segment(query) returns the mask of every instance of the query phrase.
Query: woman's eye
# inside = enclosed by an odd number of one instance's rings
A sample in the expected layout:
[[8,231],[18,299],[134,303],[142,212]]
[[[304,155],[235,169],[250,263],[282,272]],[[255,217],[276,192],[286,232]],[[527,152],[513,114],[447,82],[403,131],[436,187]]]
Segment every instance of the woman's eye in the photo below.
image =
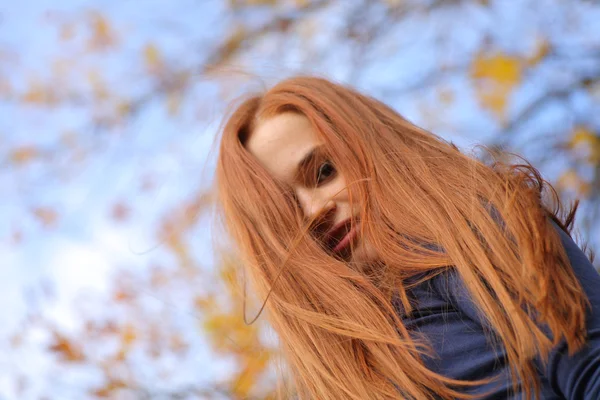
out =
[[326,180],[335,174],[336,171],[332,163],[328,161],[326,161],[321,164],[318,169],[316,182],[319,184]]

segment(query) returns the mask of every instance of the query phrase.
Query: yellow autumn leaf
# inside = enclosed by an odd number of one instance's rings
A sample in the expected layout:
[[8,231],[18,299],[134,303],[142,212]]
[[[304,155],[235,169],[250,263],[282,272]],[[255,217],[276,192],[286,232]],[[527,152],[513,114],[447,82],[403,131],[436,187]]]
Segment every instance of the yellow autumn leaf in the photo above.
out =
[[51,88],[47,87],[40,83],[36,81],[30,81],[29,85],[27,89],[23,94],[21,98],[23,102],[32,104],[43,105],[52,105],[56,103],[56,97],[54,93]]
[[45,100],[46,96],[44,91],[41,87],[37,86],[38,87],[30,87],[26,93],[24,94],[22,98],[24,102],[29,103],[34,103],[41,104],[45,102]]
[[583,145],[587,146],[594,143],[600,139],[597,135],[588,128],[583,126],[577,126],[573,131],[569,143],[572,146],[578,146]]
[[515,88],[521,83],[523,71],[523,66],[520,60],[513,56],[500,53],[490,55],[486,54],[480,54],[476,56],[472,63],[470,70],[470,74],[475,86],[477,96],[482,106],[492,111],[496,116],[502,120],[504,119],[506,109],[508,101]]
[[586,182],[579,176],[575,170],[569,169],[560,176],[557,182],[558,187],[564,190],[568,190],[573,191],[584,196],[589,194],[590,188],[590,184]]
[[566,189],[572,189],[577,187],[579,180],[579,178],[577,174],[574,170],[568,170],[561,175],[558,180],[558,185],[563,188]]
[[22,146],[12,151],[9,155],[9,159],[12,163],[19,164],[25,164],[39,157],[40,155],[39,151],[36,147],[32,146]]
[[99,12],[93,12],[90,16],[90,23],[91,37],[89,41],[89,47],[93,50],[104,49],[113,45],[116,43],[116,36],[109,22],[103,14]]
[[56,211],[52,209],[45,207],[39,207],[33,209],[33,213],[36,218],[46,227],[50,227],[55,225],[58,219],[58,215]]
[[163,61],[162,56],[159,50],[154,43],[148,43],[144,48],[143,53],[144,57],[144,61],[147,69],[152,73],[156,73],[160,72],[163,68]]
[[255,348],[258,343],[258,331],[255,325],[246,325],[238,312],[232,313],[217,313],[206,316],[203,325],[204,331],[210,336],[214,349],[219,352],[228,353],[243,354],[250,349]]
[[126,348],[130,346],[136,339],[137,337],[137,333],[134,326],[133,326],[129,324],[123,328],[122,335],[122,342],[124,347]]
[[[301,9],[303,8],[307,8],[310,4],[310,0],[295,0],[295,3],[296,7]],[[389,1],[391,0],[387,0]]]
[[241,370],[237,375],[235,379],[232,380],[232,391],[237,398],[246,398],[252,388],[256,383],[260,375],[265,372],[266,367],[270,359],[270,355],[267,351],[263,351],[251,355],[251,357],[246,357],[245,362]]
[[177,115],[181,105],[182,101],[182,97],[180,93],[169,93],[167,97],[167,110],[169,115],[171,116],[175,116]]
[[208,295],[206,296],[196,296],[194,300],[194,306],[200,311],[204,311],[212,309],[215,309],[216,305],[216,301],[214,295]]
[[483,106],[493,111],[500,120],[504,121],[505,116],[505,112],[507,105],[509,96],[511,92],[505,88],[500,87],[490,88],[489,87],[480,91],[479,96],[480,101]]
[[53,352],[58,354],[60,358],[64,361],[71,362],[82,362],[85,358],[80,348],[74,342],[62,335],[56,332],[53,332],[53,340],[48,349]]
[[107,85],[104,83],[103,79],[100,75],[96,70],[90,70],[87,75],[88,81],[90,85],[95,96],[99,99],[107,99],[108,95]]
[[125,347],[121,347],[114,357],[113,359],[118,362],[122,362],[126,360],[129,349]]
[[169,349],[173,352],[178,353],[182,353],[186,351],[189,347],[188,343],[186,342],[180,334],[176,333],[172,335],[171,336],[169,342]]
[[546,39],[541,39],[536,42],[535,52],[527,58],[527,62],[529,66],[533,66],[537,64],[547,56],[551,49],[550,43]]
[[124,289],[117,289],[113,295],[113,300],[117,302],[129,302],[133,300],[134,299],[134,295],[130,290]]
[[600,163],[600,136],[585,126],[576,126],[570,137],[568,144],[570,147],[575,148],[575,147],[584,149],[587,153],[587,161],[593,164]]
[[236,321],[229,315],[225,314],[216,314],[211,316],[206,319],[204,325],[205,329],[209,332],[216,331],[220,332],[226,330],[234,325]]
[[66,22],[61,25],[60,30],[59,36],[61,41],[67,41],[73,38],[74,36],[74,28],[73,23],[69,22]]
[[111,378],[105,385],[98,389],[97,389],[90,394],[100,398],[114,398],[117,391],[127,388],[127,384],[121,380]]
[[237,282],[237,272],[235,268],[235,265],[231,262],[227,262],[222,264],[219,269],[219,275],[220,279],[226,283],[228,285],[230,285],[236,282]]
[[125,100],[117,102],[116,107],[116,116],[121,119],[125,117],[130,114],[132,110],[132,106],[131,102]]
[[500,54],[487,55],[481,54],[476,57],[471,68],[472,76],[477,79],[484,79],[503,84],[511,85],[515,85],[519,84],[521,80],[522,70],[521,64],[519,59],[512,56],[498,53]]

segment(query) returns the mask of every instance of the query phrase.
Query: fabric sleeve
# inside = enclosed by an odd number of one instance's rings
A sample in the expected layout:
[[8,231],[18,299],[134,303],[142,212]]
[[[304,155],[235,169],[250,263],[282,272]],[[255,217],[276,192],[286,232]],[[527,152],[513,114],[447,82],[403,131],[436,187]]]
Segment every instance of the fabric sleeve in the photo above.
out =
[[590,307],[587,311],[586,316],[587,341],[583,348],[573,355],[569,356],[566,343],[562,342],[551,352],[547,370],[548,378],[556,392],[562,394],[566,399],[581,400],[600,400],[600,276],[584,253],[566,233],[556,226],[570,261],[575,274],[580,282],[590,302]]
[[[590,302],[590,307],[586,313],[586,323],[587,339],[583,348],[569,357],[567,345],[564,340],[551,351],[545,374],[554,391],[569,400],[600,400],[600,276],[584,253],[568,235],[552,221],[559,234],[574,272]],[[452,269],[447,272],[439,275],[434,280],[434,286],[446,300],[450,302],[466,316],[471,319],[489,327],[488,323],[480,314],[469,295],[467,290],[457,272]]]

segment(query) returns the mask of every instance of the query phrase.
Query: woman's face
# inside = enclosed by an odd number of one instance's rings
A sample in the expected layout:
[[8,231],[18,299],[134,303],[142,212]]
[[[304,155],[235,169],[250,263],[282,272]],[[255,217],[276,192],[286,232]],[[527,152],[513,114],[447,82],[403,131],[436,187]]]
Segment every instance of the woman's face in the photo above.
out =
[[[329,251],[347,261],[360,262],[375,260],[375,250],[358,236],[359,217],[357,204],[352,208],[349,202],[349,195],[344,176],[339,172],[328,158],[323,144],[317,136],[307,118],[297,113],[287,112],[259,122],[247,141],[246,148],[269,172],[273,178],[291,187],[307,220],[316,219],[316,228],[313,233],[319,242]],[[351,226],[350,217],[355,217],[356,224]]]

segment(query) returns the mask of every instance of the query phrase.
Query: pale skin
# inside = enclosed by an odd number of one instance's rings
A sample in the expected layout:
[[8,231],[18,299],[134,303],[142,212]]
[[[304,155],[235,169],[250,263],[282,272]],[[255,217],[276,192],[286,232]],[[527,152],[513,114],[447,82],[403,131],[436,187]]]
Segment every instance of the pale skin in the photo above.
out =
[[[293,190],[303,214],[308,219],[316,218],[323,225],[331,228],[353,216],[358,217],[356,206],[352,209],[349,199],[349,193],[344,177],[326,157],[323,153],[323,144],[306,117],[296,113],[286,112],[259,122],[245,144],[247,149],[271,175],[275,179],[285,184]],[[345,257],[354,262],[368,261],[375,258],[374,249],[357,236],[353,240],[353,252]]]

